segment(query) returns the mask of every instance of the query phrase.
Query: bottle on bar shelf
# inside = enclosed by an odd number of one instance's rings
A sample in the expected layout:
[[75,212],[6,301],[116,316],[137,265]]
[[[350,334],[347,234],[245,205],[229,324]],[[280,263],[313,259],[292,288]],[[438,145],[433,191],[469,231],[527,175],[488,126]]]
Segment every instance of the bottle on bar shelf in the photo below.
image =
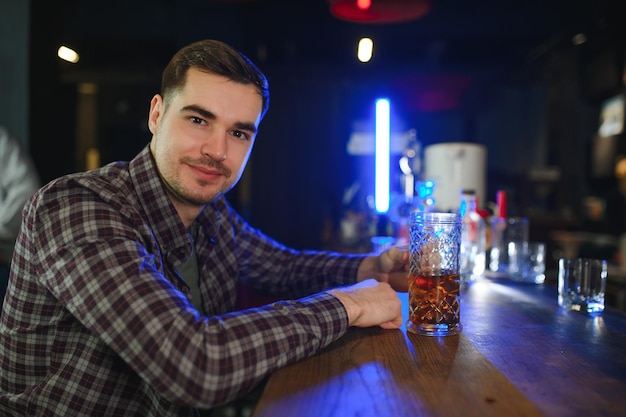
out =
[[488,267],[489,271],[496,273],[504,273],[508,270],[508,265],[502,261],[506,261],[506,253],[501,252],[507,248],[503,248],[503,235],[507,220],[506,193],[504,190],[498,190],[496,194],[496,212],[491,221],[491,242],[489,254],[489,260]]
[[462,284],[467,285],[483,275],[486,267],[486,223],[482,216],[478,213],[478,201],[475,191],[471,189],[465,189],[461,191],[461,200],[459,210],[462,217],[461,249],[460,252],[460,276]]

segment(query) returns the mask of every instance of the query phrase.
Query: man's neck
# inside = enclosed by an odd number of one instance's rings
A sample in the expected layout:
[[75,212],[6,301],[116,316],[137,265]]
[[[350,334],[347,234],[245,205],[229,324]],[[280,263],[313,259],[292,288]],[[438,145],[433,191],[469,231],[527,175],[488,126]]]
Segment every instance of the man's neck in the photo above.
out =
[[206,206],[201,206],[197,207],[188,205],[172,199],[173,200],[173,204],[178,214],[186,228],[189,228],[199,214],[204,208]]

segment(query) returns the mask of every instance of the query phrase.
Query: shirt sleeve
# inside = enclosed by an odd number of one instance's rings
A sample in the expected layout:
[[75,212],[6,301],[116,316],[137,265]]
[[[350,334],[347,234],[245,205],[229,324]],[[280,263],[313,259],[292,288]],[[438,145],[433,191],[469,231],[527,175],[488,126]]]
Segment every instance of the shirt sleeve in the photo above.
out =
[[250,286],[260,291],[284,297],[302,297],[334,287],[355,284],[358,268],[365,255],[361,254],[350,254],[313,250],[296,250],[289,248],[269,237],[257,229],[253,228],[237,214],[231,210],[228,216],[237,242],[237,256],[240,272],[240,279]]
[[[202,408],[210,408],[233,399],[249,390],[275,370],[288,364],[312,355],[345,333],[348,327],[348,318],[344,307],[334,296],[324,292],[296,300],[280,302],[259,308],[207,317],[199,315],[184,294],[164,276],[162,260],[153,242],[145,238],[151,234],[140,217],[120,204],[104,204],[99,197],[85,192],[76,192],[66,196],[52,196],[43,204],[33,204],[28,217],[29,228],[38,232],[32,242],[37,279],[84,328],[88,338],[76,355],[84,358],[87,354],[85,350],[93,348],[98,363],[102,362],[101,355],[108,350],[121,359],[148,384],[165,398],[178,404]],[[329,266],[322,269],[334,269],[330,260]]]

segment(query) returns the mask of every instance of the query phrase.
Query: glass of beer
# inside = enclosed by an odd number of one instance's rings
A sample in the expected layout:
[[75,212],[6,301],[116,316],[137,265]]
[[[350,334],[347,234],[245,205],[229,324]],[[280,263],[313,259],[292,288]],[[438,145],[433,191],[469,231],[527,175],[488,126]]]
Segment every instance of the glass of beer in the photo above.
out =
[[410,252],[408,297],[409,301],[409,319],[406,325],[407,331],[417,334],[439,336],[458,334],[462,329],[460,318],[460,280],[459,259],[461,239],[461,216],[457,213],[441,213],[413,211],[410,220]]

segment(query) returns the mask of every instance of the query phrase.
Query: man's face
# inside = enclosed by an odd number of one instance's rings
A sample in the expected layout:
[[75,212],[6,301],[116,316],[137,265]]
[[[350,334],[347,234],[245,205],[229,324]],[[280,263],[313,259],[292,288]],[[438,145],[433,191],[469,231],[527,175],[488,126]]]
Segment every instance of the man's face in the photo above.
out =
[[241,177],[254,143],[262,109],[262,99],[254,85],[239,84],[218,75],[205,73],[192,68],[188,72],[184,88],[170,97],[166,109],[161,95],[156,95],[151,102],[148,125],[153,135],[150,148],[161,176],[165,182],[173,202],[181,215],[181,210],[197,213],[204,205],[232,188]]

